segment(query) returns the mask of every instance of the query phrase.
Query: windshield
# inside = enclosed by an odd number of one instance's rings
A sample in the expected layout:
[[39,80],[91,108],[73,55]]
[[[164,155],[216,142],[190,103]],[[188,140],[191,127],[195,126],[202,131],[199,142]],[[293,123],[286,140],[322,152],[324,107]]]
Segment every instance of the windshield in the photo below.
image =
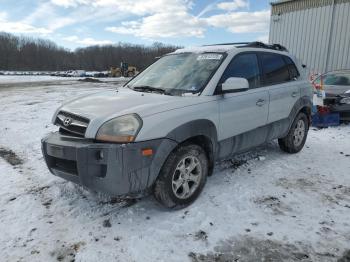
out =
[[127,86],[135,90],[144,91],[155,91],[160,90],[167,94],[177,93],[175,92],[184,93],[195,93],[199,92],[204,88],[221,63],[224,57],[224,55],[220,53],[204,53],[200,54],[194,53],[182,53],[180,54],[175,54],[164,56],[128,83]]
[[314,82],[316,84],[321,84],[321,77],[324,85],[332,85],[345,86],[349,86],[350,84],[350,72],[343,72],[341,73],[328,73],[317,78]]

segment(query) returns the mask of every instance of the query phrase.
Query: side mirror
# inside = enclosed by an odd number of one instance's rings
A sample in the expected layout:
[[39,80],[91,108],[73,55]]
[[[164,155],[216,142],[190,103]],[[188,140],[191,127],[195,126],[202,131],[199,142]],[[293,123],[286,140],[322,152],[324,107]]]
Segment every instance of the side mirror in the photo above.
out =
[[222,93],[238,92],[247,91],[249,88],[249,82],[244,78],[230,77],[232,78],[228,78],[222,85]]

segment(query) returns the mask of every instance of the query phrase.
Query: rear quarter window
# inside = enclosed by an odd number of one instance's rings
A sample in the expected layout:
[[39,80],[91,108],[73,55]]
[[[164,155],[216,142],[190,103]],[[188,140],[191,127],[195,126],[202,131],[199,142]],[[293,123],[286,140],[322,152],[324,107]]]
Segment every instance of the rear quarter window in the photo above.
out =
[[301,75],[300,74],[295,64],[291,58],[287,56],[284,56],[284,59],[288,67],[290,76],[290,79],[293,80],[296,78],[297,78]]

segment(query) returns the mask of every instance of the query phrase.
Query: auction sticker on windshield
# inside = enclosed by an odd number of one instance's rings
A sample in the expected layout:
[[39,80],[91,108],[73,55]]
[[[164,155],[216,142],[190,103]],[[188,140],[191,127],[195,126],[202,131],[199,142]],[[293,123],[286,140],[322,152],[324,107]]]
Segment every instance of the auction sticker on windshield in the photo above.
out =
[[221,54],[201,54],[203,55],[199,55],[197,58],[197,60],[221,60],[221,59],[223,55]]

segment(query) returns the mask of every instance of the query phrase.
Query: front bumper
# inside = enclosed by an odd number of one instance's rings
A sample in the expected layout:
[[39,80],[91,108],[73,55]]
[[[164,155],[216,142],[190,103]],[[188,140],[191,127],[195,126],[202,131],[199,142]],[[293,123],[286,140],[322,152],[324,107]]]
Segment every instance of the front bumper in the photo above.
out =
[[[174,141],[166,138],[121,145],[117,144],[97,143],[91,140],[61,135],[59,132],[50,134],[42,139],[42,149],[45,160],[50,172],[57,176],[81,185],[96,191],[102,192],[114,196],[135,196],[143,194],[152,186],[162,166],[168,155],[177,145]],[[152,156],[142,156],[142,150],[150,148],[154,151]]]
[[338,104],[330,106],[331,112],[338,113],[339,113],[340,117],[340,120],[345,121],[350,121],[350,104]]

